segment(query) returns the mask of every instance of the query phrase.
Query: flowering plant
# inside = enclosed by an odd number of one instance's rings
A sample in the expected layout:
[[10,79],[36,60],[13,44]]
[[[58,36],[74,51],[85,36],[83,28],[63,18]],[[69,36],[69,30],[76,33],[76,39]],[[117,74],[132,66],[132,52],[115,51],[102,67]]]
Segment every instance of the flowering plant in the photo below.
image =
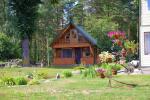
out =
[[114,61],[115,60],[115,56],[108,52],[109,51],[105,52],[106,51],[102,52],[100,53],[102,54],[99,54],[100,59],[101,63],[105,63]]
[[116,39],[125,39],[126,37],[125,38],[125,33],[120,31],[111,31],[109,32],[108,33],[108,37]]
[[112,38],[112,42],[115,44],[116,44],[121,47],[123,46],[123,40],[127,39],[126,38],[125,33],[120,31],[109,31],[111,32],[107,32],[109,33],[107,34],[109,38]]
[[106,71],[106,70],[102,68],[98,68],[96,71],[96,72],[102,74],[100,73],[105,73]]

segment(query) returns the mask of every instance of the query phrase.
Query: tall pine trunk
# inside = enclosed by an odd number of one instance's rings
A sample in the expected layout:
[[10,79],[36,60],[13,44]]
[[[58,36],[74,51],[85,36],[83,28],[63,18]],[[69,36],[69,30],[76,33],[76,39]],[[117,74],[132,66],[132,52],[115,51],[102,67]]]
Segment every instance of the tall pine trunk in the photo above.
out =
[[29,39],[28,38],[24,38],[22,41],[22,47],[23,53],[22,51],[23,62],[23,66],[27,67],[28,66],[30,65],[29,52]]

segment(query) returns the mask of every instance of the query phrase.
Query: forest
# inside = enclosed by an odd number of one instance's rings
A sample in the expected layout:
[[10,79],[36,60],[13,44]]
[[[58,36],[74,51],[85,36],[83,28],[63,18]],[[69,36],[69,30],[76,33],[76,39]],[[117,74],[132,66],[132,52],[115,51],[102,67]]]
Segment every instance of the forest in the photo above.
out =
[[[0,57],[0,61],[6,61],[10,59],[14,59],[21,58],[25,59],[25,62],[33,64],[43,61],[45,65],[50,65],[53,56],[52,53],[52,49],[50,45],[54,38],[57,36],[58,30],[63,29],[66,25],[68,20],[69,20],[68,16],[72,15],[74,23],[81,26],[92,36],[99,42],[97,44],[101,51],[112,51],[111,46],[112,48],[112,43],[110,39],[107,35],[108,32],[113,31],[121,31],[125,33],[128,39],[134,41],[138,43],[139,25],[139,0],[30,0],[0,0]],[[24,48],[27,46],[26,50]]]

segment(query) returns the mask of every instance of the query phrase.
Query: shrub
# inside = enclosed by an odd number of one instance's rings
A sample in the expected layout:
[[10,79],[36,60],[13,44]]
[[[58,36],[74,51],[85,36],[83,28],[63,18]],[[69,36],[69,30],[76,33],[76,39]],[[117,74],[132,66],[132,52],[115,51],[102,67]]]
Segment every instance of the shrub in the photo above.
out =
[[8,77],[4,77],[6,78],[3,78],[1,83],[4,85],[11,86],[15,85],[15,81],[14,78]]
[[97,74],[94,67],[90,67],[83,72],[83,77],[91,78],[95,78],[97,75]]
[[123,66],[119,64],[115,64],[112,68],[112,69],[119,70],[122,68],[123,68]]
[[112,66],[110,64],[104,63],[102,65],[101,63],[101,68],[103,68],[107,70],[111,70],[112,68]]
[[72,77],[72,73],[69,71],[64,71],[63,73],[64,77],[69,78],[67,77]]
[[41,83],[36,79],[32,79],[34,80],[30,80],[28,83],[28,85],[37,85]]
[[84,65],[83,67],[82,63],[80,66],[74,68],[75,71],[78,71],[76,70],[80,71],[80,73],[84,72],[82,71],[86,69]]
[[29,71],[26,75],[27,78],[32,79],[33,79],[33,74],[30,72]]
[[27,84],[27,80],[25,78],[21,77],[17,77],[15,80],[16,85],[26,85]]
[[0,86],[1,86],[5,85],[3,83],[3,81],[4,80],[0,79]]
[[21,52],[20,43],[19,45],[20,41],[14,42],[13,43],[12,38],[8,37],[5,33],[1,33],[0,31],[0,60],[4,60],[9,59],[17,58],[21,57],[20,52]]
[[106,63],[110,62],[115,61],[115,56],[107,51],[108,52],[103,51],[103,53],[102,51],[100,55],[99,53],[100,62],[102,63]]
[[34,73],[34,78],[41,79],[47,79],[48,77],[48,73],[43,71],[38,72]]

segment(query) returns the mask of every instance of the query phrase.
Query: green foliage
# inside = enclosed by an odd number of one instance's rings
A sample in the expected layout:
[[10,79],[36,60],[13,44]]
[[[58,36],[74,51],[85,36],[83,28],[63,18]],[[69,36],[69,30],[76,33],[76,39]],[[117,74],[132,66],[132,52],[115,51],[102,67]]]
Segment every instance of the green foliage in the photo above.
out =
[[30,79],[47,79],[48,77],[48,72],[46,71],[36,71],[34,70],[33,74],[32,72],[28,72],[26,73],[26,77]]
[[0,32],[0,60],[4,60],[8,59],[19,58],[20,56],[21,49],[20,48],[18,42],[15,42],[15,43],[11,40],[13,39],[9,37],[5,34]]
[[89,33],[91,33],[92,36],[96,38],[94,39],[97,39],[99,49],[100,47],[102,51],[111,51],[112,42],[111,40],[107,35],[108,32],[111,31],[116,30],[118,25],[112,21],[110,17],[107,17],[99,19],[93,16],[91,17],[93,18],[89,17],[87,18],[85,22],[85,27]]
[[86,68],[82,66],[77,66],[79,67],[75,67],[74,70],[85,70]]
[[123,66],[119,64],[113,63],[108,64],[110,65],[112,69],[117,70],[121,70],[119,69],[123,68]]
[[120,70],[122,67],[123,69],[123,66],[119,64],[113,63],[103,63],[101,66],[101,68],[103,68],[107,70],[113,70],[111,69]]
[[[125,41],[124,45],[126,50],[131,53],[135,54],[137,50],[138,46],[137,42],[136,44],[135,41],[131,41],[127,40],[128,41]],[[132,51],[129,51],[130,50]]]
[[80,70],[80,73],[82,73],[84,69],[85,71],[86,67],[82,64],[80,64],[80,66],[75,67],[74,70]]
[[26,85],[27,84],[27,80],[25,78],[21,77],[17,77],[15,80],[15,84],[18,85]]
[[107,70],[111,70],[112,68],[110,64],[106,63],[102,63],[101,66],[101,68],[103,68]]
[[41,83],[36,79],[32,79],[34,80],[30,80],[28,83],[28,85],[37,85]]
[[91,67],[93,66],[90,67],[83,72],[83,77],[90,78],[95,78],[97,75],[97,71],[96,73],[95,67]]
[[48,77],[48,73],[43,71],[40,71],[39,73],[38,71],[36,75],[38,79],[47,79]]
[[20,0],[22,1],[18,0],[9,0],[9,1],[8,5],[10,9],[9,10],[9,17],[11,17],[10,21],[14,24],[15,28],[16,26],[19,34],[20,32],[20,36],[22,39],[27,38],[31,38],[32,34],[35,30],[36,24],[35,22],[37,18],[38,12],[37,14],[38,4],[42,2],[39,0]]
[[29,72],[27,72],[26,75],[27,78],[32,79],[33,79],[33,73]]
[[135,41],[132,41],[126,40],[124,44],[124,46],[127,52],[127,54],[126,58],[127,62],[131,61],[131,60],[139,58],[138,57],[138,43],[135,43]]
[[72,76],[72,72],[68,71],[64,71],[63,74],[65,78],[73,77]]
[[11,77],[5,77],[1,79],[1,83],[2,85],[11,86],[15,85],[15,79]]
[[2,79],[0,79],[0,86],[3,86],[4,84]]

